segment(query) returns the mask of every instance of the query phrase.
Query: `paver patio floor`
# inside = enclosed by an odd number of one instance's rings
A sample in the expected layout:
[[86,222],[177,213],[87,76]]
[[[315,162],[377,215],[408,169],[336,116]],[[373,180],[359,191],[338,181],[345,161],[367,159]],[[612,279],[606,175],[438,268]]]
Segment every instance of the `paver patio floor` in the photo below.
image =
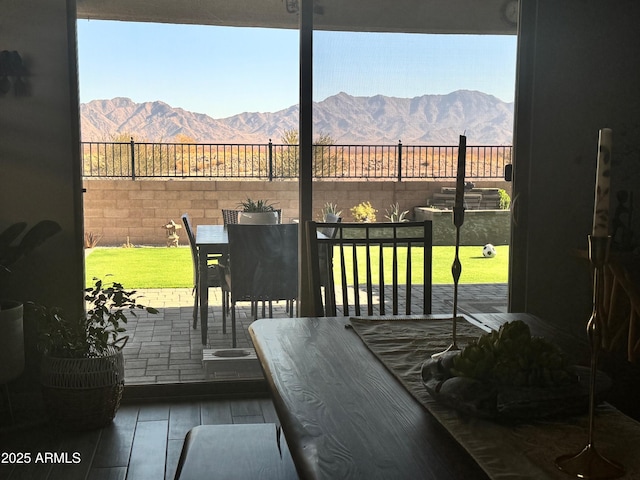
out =
[[[152,306],[160,310],[158,315],[139,314],[137,318],[130,320],[127,326],[128,341],[124,349],[125,359],[125,376],[127,385],[144,384],[198,382],[204,381],[227,380],[242,375],[234,372],[208,373],[202,364],[203,349],[231,348],[231,335],[230,318],[226,334],[222,334],[220,290],[210,289],[208,345],[204,348],[201,341],[200,323],[195,330],[192,326],[193,297],[191,289],[181,289],[159,289],[139,290],[144,304]],[[507,312],[507,284],[470,284],[459,286],[458,313]],[[248,328],[252,321],[249,303],[240,303],[236,310],[238,347],[252,348]],[[452,314],[453,285],[434,285],[432,313]],[[285,309],[285,302],[274,303],[273,317],[289,316]]]

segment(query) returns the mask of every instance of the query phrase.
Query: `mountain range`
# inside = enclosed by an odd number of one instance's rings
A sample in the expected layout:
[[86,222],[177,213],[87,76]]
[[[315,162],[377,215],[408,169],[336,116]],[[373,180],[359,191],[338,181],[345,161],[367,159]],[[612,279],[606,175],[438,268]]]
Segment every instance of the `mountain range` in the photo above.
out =
[[[456,145],[460,134],[466,134],[468,145],[511,145],[512,136],[514,104],[504,102],[494,96],[477,91],[460,90],[444,95],[427,95],[411,98],[401,98],[379,95],[363,97],[340,93],[314,103],[314,135],[328,135],[338,144],[392,144],[401,141],[405,144]],[[112,141],[123,136],[133,136],[136,141],[162,142],[183,141],[188,138],[198,143],[265,143],[270,139],[279,144],[286,131],[298,130],[298,104],[272,113],[247,112],[221,119],[215,119],[207,115],[173,107],[161,101],[137,103],[128,98],[120,97],[108,100],[94,100],[80,105],[82,141]]]

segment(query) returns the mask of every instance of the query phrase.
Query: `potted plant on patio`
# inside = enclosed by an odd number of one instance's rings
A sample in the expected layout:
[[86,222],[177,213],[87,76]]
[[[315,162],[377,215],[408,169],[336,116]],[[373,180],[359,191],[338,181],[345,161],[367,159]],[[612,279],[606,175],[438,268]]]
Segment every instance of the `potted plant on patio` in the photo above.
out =
[[279,223],[278,212],[274,207],[274,204],[269,203],[268,200],[259,200],[255,201],[250,198],[248,198],[238,205],[242,210],[238,217],[238,223],[243,224],[275,224]]
[[[23,316],[23,302],[5,299],[0,295],[0,337],[0,384],[5,384],[20,376],[24,370],[25,358]],[[28,226],[26,222],[15,223],[6,228],[0,235],[0,276],[9,275],[14,264],[34,250],[62,229],[55,221],[45,220],[38,223],[30,229],[18,240]]]
[[159,313],[156,309],[137,303],[136,291],[128,291],[118,282],[105,284],[99,279],[94,279],[94,285],[85,290],[86,314],[80,318],[68,318],[60,308],[30,304],[38,318],[39,336],[39,346],[43,354],[41,369],[41,380],[43,400],[51,422],[60,427],[73,430],[84,430],[103,427],[112,421],[119,407],[124,385],[124,359],[122,350],[129,337],[123,335],[129,314],[136,316],[136,312],[141,310],[152,314]]

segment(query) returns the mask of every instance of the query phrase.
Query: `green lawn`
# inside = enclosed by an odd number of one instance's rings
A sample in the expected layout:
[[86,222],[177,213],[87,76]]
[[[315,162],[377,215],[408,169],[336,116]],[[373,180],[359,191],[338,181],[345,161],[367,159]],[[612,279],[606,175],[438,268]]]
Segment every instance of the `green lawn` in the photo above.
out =
[[94,277],[106,279],[106,275],[113,275],[108,279],[122,283],[124,287],[129,289],[150,288],[170,288],[193,287],[193,271],[190,247],[181,247],[175,248],[159,247],[123,248],[117,247],[115,248],[96,248],[86,257],[86,279],[89,284]]
[[[140,248],[97,248],[88,255],[86,261],[86,276],[88,285],[94,277],[106,279],[107,275],[111,275],[108,279],[120,282],[128,289],[151,288],[177,288],[193,286],[193,276],[191,255],[189,247],[168,248],[164,247],[142,247]],[[497,256],[491,259],[483,258],[481,246],[462,247],[459,248],[462,267],[460,283],[507,283],[509,246],[496,246]],[[455,247],[433,247],[433,284],[452,283],[451,266],[454,256]]]
[[[507,283],[509,246],[496,246],[497,255],[493,258],[486,258],[482,256],[482,246],[462,246],[459,255],[462,266],[462,271],[460,283]],[[433,267],[432,272],[434,284],[448,284],[453,283],[451,268],[455,253],[455,247],[433,247],[432,251],[433,257]],[[419,249],[412,252],[413,264],[412,279],[414,283],[422,283],[422,253]],[[385,263],[385,284],[392,284],[392,255],[389,246],[389,253],[384,253]],[[351,250],[348,246],[345,250],[346,272],[352,272]],[[406,249],[399,248],[398,261],[400,266],[404,266],[406,262]],[[373,265],[377,264],[379,255],[377,249],[372,249],[371,252]],[[366,252],[364,247],[358,247],[357,257],[364,259]],[[361,283],[366,282],[366,272],[359,270],[358,275]],[[378,272],[374,271],[371,278],[374,283],[378,283]],[[334,268],[338,268],[339,258],[336,253],[334,260]],[[399,278],[403,279],[405,275],[404,269],[401,269]],[[350,279],[353,276],[348,273],[346,278]],[[364,264],[364,260],[359,260],[358,264]],[[339,277],[339,272],[336,277],[337,282]]]
[[[460,283],[507,283],[508,279],[509,251],[509,245],[497,245],[496,249],[497,255],[493,258],[485,258],[482,254],[482,246],[461,246],[459,254],[462,269]],[[434,264],[433,269],[433,284],[453,283],[451,269],[455,253],[455,247],[433,247]]]

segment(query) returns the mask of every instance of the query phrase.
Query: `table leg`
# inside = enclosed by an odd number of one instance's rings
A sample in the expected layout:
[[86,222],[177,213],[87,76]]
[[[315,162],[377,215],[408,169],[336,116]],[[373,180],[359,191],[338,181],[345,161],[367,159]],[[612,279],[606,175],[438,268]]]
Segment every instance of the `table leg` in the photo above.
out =
[[207,338],[208,330],[208,277],[207,255],[204,251],[199,254],[199,286],[198,291],[200,307],[201,327],[201,337],[203,346],[208,344]]

